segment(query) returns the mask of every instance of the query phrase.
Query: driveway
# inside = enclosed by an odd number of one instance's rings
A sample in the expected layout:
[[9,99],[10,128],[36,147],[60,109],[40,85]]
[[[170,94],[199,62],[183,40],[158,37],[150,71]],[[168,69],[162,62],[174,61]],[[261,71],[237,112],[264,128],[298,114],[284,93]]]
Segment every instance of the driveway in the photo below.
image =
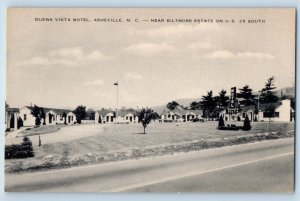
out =
[[[53,133],[45,134],[40,135],[42,143],[43,144],[50,144],[64,142],[64,143],[72,140],[72,141],[83,138],[97,135],[102,132],[103,132],[103,129],[104,125],[98,124],[80,124],[82,125],[69,126],[61,128],[59,131]],[[33,145],[38,145],[39,140],[39,136],[37,135],[33,135],[35,136],[29,136],[30,140],[32,141]]]

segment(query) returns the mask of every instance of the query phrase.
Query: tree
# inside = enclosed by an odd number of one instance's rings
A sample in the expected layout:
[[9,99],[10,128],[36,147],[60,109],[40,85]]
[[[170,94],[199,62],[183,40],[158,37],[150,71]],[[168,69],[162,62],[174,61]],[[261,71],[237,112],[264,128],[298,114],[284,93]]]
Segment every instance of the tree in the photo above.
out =
[[200,103],[195,101],[194,101],[190,103],[190,109],[193,110],[197,110],[201,108]]
[[87,112],[87,119],[90,120],[95,120],[95,111],[92,109],[88,109]]
[[63,112],[62,116],[64,119],[64,124],[67,125],[67,116],[66,112]]
[[40,115],[41,117],[41,111],[40,107],[39,107],[36,105],[35,104],[31,111],[31,113],[35,118],[35,125],[38,126],[41,124],[40,117],[41,119]]
[[225,90],[221,90],[219,93],[219,95],[214,97],[214,99],[216,103],[217,111],[219,117],[219,113],[223,110],[227,108],[229,102],[229,98],[226,94],[227,92]]
[[248,86],[250,85],[246,85],[239,89],[239,91],[241,92],[237,93],[237,98],[241,98],[242,100],[239,102],[243,105],[247,106],[255,104],[255,95],[252,94],[252,89]]
[[269,78],[265,84],[265,87],[261,90],[260,101],[262,103],[267,103],[265,104],[272,103],[276,103],[279,99],[276,94],[275,89],[278,88],[274,86],[275,79],[273,75],[271,78]]
[[169,102],[167,105],[167,108],[170,110],[174,110],[175,109],[179,106],[181,106],[175,101],[171,101],[173,102]]
[[211,90],[212,91],[208,91],[206,96],[202,96],[202,100],[200,102],[201,106],[203,109],[204,118],[205,117],[213,118],[217,117],[217,113],[218,113],[216,109],[217,109],[217,104],[216,100],[213,96],[213,91]]
[[141,123],[144,129],[144,134],[146,134],[145,130],[148,125],[151,121],[155,119],[155,113],[152,109],[148,108],[142,108],[141,110],[137,112],[138,120],[139,123]]
[[23,120],[19,117],[18,116],[17,123],[17,127],[18,129],[22,127],[23,127]]
[[252,130],[251,129],[251,125],[248,115],[246,115],[242,129],[246,131]]
[[261,91],[260,99],[259,102],[267,105],[265,108],[264,112],[264,116],[269,118],[269,124],[271,120],[271,118],[275,116],[276,103],[279,99],[276,94],[275,90],[276,88],[274,84],[275,80],[274,76],[273,76],[269,78],[265,84],[265,86]]
[[229,100],[229,96],[226,95],[227,92],[225,90],[221,90],[219,93],[218,104],[220,108],[224,109],[228,106]]
[[40,118],[43,119],[43,125],[46,125],[46,115],[43,108],[40,108]]
[[275,115],[276,105],[272,103],[269,103],[265,108],[264,113],[264,117],[268,117],[269,119],[269,125],[271,121],[271,117],[272,119]]
[[81,121],[86,118],[87,114],[86,109],[86,107],[81,105],[79,106],[73,111],[76,116],[77,122],[77,123],[81,124]]

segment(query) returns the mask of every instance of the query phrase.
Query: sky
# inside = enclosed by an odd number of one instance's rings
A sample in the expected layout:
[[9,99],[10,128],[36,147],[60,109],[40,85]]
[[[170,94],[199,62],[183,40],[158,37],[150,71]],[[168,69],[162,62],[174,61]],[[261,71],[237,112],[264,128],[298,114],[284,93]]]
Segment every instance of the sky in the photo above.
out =
[[[141,107],[162,105],[173,100],[184,98],[199,98],[212,89],[215,95],[224,88],[229,93],[230,88],[235,86],[239,88],[247,84],[255,91],[262,89],[267,79],[271,76],[275,76],[275,85],[279,88],[295,86],[295,10],[289,9],[131,9],[8,9],[7,39],[7,54],[6,101],[12,107],[21,107],[32,103],[43,107],[74,108],[79,105],[84,105],[90,108],[115,108],[117,104],[117,87],[112,84],[118,81],[119,101],[119,107],[123,106],[136,108]],[[167,22],[167,19],[192,19],[192,22]],[[90,21],[82,21],[72,22],[73,18],[86,18]],[[56,18],[70,18],[71,21],[55,21]],[[257,20],[257,23],[249,23],[248,20]],[[43,21],[42,17],[50,19],[53,21]],[[103,19],[100,23],[94,19]],[[224,20],[218,24],[216,20]],[[227,18],[230,22],[226,23]]]

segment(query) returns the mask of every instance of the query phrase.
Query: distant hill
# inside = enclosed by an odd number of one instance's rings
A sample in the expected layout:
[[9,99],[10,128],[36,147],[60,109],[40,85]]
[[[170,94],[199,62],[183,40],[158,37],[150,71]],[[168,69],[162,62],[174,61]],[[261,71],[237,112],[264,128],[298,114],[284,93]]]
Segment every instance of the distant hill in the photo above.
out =
[[[175,101],[180,105],[181,105],[185,107],[189,106],[191,102],[196,101],[198,102],[202,99],[200,98],[185,98],[181,99],[174,100]],[[163,105],[151,107],[153,110],[159,114],[162,113],[163,110],[167,108],[166,107],[167,103],[164,105]],[[169,100],[172,101],[173,101],[173,100]]]

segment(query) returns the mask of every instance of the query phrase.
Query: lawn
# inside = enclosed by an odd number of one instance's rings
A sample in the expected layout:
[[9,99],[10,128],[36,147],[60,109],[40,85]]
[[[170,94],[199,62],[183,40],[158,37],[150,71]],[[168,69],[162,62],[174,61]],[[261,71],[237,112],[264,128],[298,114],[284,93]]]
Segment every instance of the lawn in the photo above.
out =
[[[34,146],[35,158],[5,160],[5,170],[9,172],[28,171],[53,168],[58,168],[120,160],[169,154],[177,152],[196,150],[251,142],[269,139],[277,139],[283,137],[287,137],[294,136],[294,123],[278,123],[272,122],[270,125],[266,122],[252,122],[252,131],[222,131],[216,129],[218,122],[190,123],[161,123],[155,122],[150,124],[146,130],[147,134],[143,134],[143,127],[139,124],[96,124],[69,126],[60,129],[56,132],[40,135],[42,140],[42,146],[38,147],[38,135],[29,136]],[[238,127],[242,122],[240,124],[236,123]]]
[[[59,136],[47,133],[49,140],[46,140],[44,136],[41,136],[42,140],[42,147],[37,147],[37,137],[31,136],[33,142],[36,155],[36,158],[42,158],[50,154],[53,155],[61,155],[65,157],[73,155],[80,155],[88,153],[103,153],[118,150],[126,150],[134,148],[144,148],[149,146],[153,146],[167,144],[174,144],[199,140],[203,139],[205,140],[217,138],[226,138],[232,136],[240,136],[250,134],[262,133],[268,130],[269,124],[267,123],[252,123],[252,131],[221,131],[216,129],[217,122],[207,122],[203,123],[154,123],[150,124],[146,131],[147,134],[142,134],[143,130],[141,124],[137,124],[103,125],[85,125],[82,127],[71,127],[81,131],[77,133],[73,132],[68,133],[68,128],[61,129],[66,133]],[[294,124],[292,123],[287,124],[277,123],[273,123],[269,126],[271,131],[277,131],[285,127],[289,130],[294,130]],[[69,135],[68,138],[64,136]],[[46,142],[51,141],[50,144]]]

